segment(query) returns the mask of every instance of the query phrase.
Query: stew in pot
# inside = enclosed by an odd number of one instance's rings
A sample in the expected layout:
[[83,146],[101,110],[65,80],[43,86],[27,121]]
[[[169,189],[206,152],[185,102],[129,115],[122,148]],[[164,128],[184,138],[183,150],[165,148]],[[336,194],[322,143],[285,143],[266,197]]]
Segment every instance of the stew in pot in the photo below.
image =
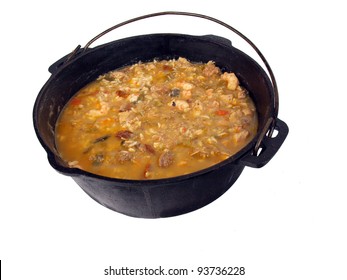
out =
[[194,172],[221,162],[236,153],[250,142],[256,134],[258,125],[256,108],[249,94],[239,83],[238,79],[234,73],[222,72],[212,61],[205,63],[192,63],[183,57],[176,60],[167,60],[139,63],[101,75],[97,80],[89,84],[76,93],[61,112],[56,127],[56,146],[62,158],[70,166],[108,177],[139,180],[172,177]]

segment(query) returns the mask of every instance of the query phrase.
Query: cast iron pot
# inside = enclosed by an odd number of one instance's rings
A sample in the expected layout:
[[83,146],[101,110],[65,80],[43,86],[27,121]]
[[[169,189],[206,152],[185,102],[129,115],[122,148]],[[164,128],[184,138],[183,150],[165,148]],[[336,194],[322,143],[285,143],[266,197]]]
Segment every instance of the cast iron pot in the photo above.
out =
[[[34,107],[33,114],[34,127],[38,138],[48,155],[48,160],[52,167],[62,174],[71,176],[88,195],[104,206],[120,213],[135,217],[150,218],[167,217],[183,214],[200,208],[215,200],[230,188],[246,166],[259,168],[265,165],[276,153],[284,141],[288,133],[288,128],[285,123],[277,118],[278,110],[278,96],[276,82],[270,67],[264,57],[252,42],[239,32],[230,26],[216,19],[203,15],[181,12],[161,12],[140,17],[127,21],[110,28],[94,38],[83,48],[79,46],[70,54],[64,57],[52,65],[49,69],[52,75],[38,94]],[[249,91],[256,105],[259,121],[258,133],[250,143],[238,153],[226,160],[212,167],[187,175],[164,179],[148,180],[129,180],[109,178],[97,175],[75,168],[70,168],[60,157],[55,145],[55,125],[60,112],[68,101],[77,91],[100,75],[111,70],[136,63],[140,61],[144,62],[156,59],[169,59],[183,57],[194,62],[207,62],[212,59],[223,71],[231,71],[235,73],[244,87]],[[260,56],[268,71],[270,78],[260,66],[250,57],[241,51],[233,47],[230,41],[224,38],[211,35],[203,36],[196,36],[181,34],[153,34],[137,36],[114,41],[91,49],[90,44],[109,31],[131,22],[160,15],[179,15],[199,17],[218,23],[231,30],[248,42]],[[277,136],[272,135],[276,129]]]

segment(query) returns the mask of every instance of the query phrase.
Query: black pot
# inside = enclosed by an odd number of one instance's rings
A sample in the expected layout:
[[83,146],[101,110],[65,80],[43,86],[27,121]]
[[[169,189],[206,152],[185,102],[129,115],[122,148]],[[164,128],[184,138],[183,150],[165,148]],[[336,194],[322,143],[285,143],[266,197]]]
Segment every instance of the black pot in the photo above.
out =
[[[271,70],[265,59],[258,50],[247,38],[231,27],[217,20],[201,15],[177,12],[165,12],[145,16],[117,25],[102,33],[89,42],[85,48],[78,47],[72,54],[64,57],[52,65],[49,70],[52,74],[39,93],[34,106],[33,115],[34,125],[37,136],[48,155],[48,159],[53,168],[65,175],[71,176],[87,194],[101,204],[113,210],[130,216],[148,218],[168,217],[183,214],[200,208],[215,200],[231,187],[246,166],[255,167],[262,167],[273,157],[285,139],[288,133],[288,128],[285,123],[277,118],[278,106],[278,96],[276,84]],[[108,178],[77,169],[68,167],[60,157],[55,145],[55,125],[60,112],[71,97],[81,88],[105,72],[141,61],[151,61],[155,59],[173,59],[181,56],[195,62],[207,62],[212,59],[223,71],[231,71],[235,73],[244,87],[249,91],[257,107],[259,123],[259,129],[255,138],[242,150],[230,158],[212,167],[187,175],[164,179],[150,180],[129,180]],[[196,36],[180,34],[154,34],[131,37],[115,41],[93,48],[89,48],[90,44],[105,33],[127,23],[149,17],[167,14],[184,15],[201,17],[221,24],[235,32],[251,44],[263,60],[271,77],[271,80],[260,66],[246,54],[232,46],[229,40],[212,35],[204,36]],[[274,129],[278,132],[275,138],[271,136]]]

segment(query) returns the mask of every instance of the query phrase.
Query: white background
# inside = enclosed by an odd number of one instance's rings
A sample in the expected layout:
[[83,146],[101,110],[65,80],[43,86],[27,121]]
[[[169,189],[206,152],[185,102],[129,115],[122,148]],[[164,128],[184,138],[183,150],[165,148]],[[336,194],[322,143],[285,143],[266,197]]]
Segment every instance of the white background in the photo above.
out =
[[[347,279],[347,242],[346,125],[346,62],[346,19],[342,1],[174,1],[36,1],[2,1],[0,22],[1,34],[1,109],[0,163],[1,167],[0,210],[0,255],[3,279],[147,279],[143,277],[112,277],[103,275],[103,270],[109,266],[138,268],[149,267],[182,268],[195,269],[199,266],[246,266],[246,275],[236,279],[335,279]],[[89,198],[70,178],[59,174],[51,168],[34,132],[32,121],[32,109],[37,94],[50,75],[47,70],[51,64],[108,27],[127,19],[145,14],[166,10],[188,11],[210,15],[228,23],[247,35],[260,49],[268,60],[276,76],[280,93],[280,118],[290,126],[289,136],[277,154],[265,167],[258,169],[247,168],[229,191],[213,203],[195,212],[172,218],[151,220],[131,218],[106,209]],[[194,34],[216,33],[229,37],[237,48],[235,36],[211,23],[193,23],[188,19],[174,17],[169,19],[156,19],[114,32],[104,40],[112,40],[136,33],[175,32]],[[204,277],[191,274],[187,277],[173,276],[169,279],[230,279],[226,276]]]

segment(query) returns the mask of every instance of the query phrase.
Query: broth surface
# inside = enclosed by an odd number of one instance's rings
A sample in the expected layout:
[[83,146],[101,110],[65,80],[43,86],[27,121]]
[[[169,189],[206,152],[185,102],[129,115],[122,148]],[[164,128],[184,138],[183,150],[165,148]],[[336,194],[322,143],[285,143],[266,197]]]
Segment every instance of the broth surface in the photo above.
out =
[[205,64],[191,63],[183,57],[176,60],[168,60],[139,63],[101,75],[97,80],[87,85],[74,95],[61,112],[56,127],[56,145],[61,156],[70,166],[108,177],[139,180],[172,177],[189,173],[206,168],[222,161],[236,153],[250,142],[256,134],[258,123],[255,105],[245,89],[240,86],[237,77],[232,73],[224,73],[211,61]]

